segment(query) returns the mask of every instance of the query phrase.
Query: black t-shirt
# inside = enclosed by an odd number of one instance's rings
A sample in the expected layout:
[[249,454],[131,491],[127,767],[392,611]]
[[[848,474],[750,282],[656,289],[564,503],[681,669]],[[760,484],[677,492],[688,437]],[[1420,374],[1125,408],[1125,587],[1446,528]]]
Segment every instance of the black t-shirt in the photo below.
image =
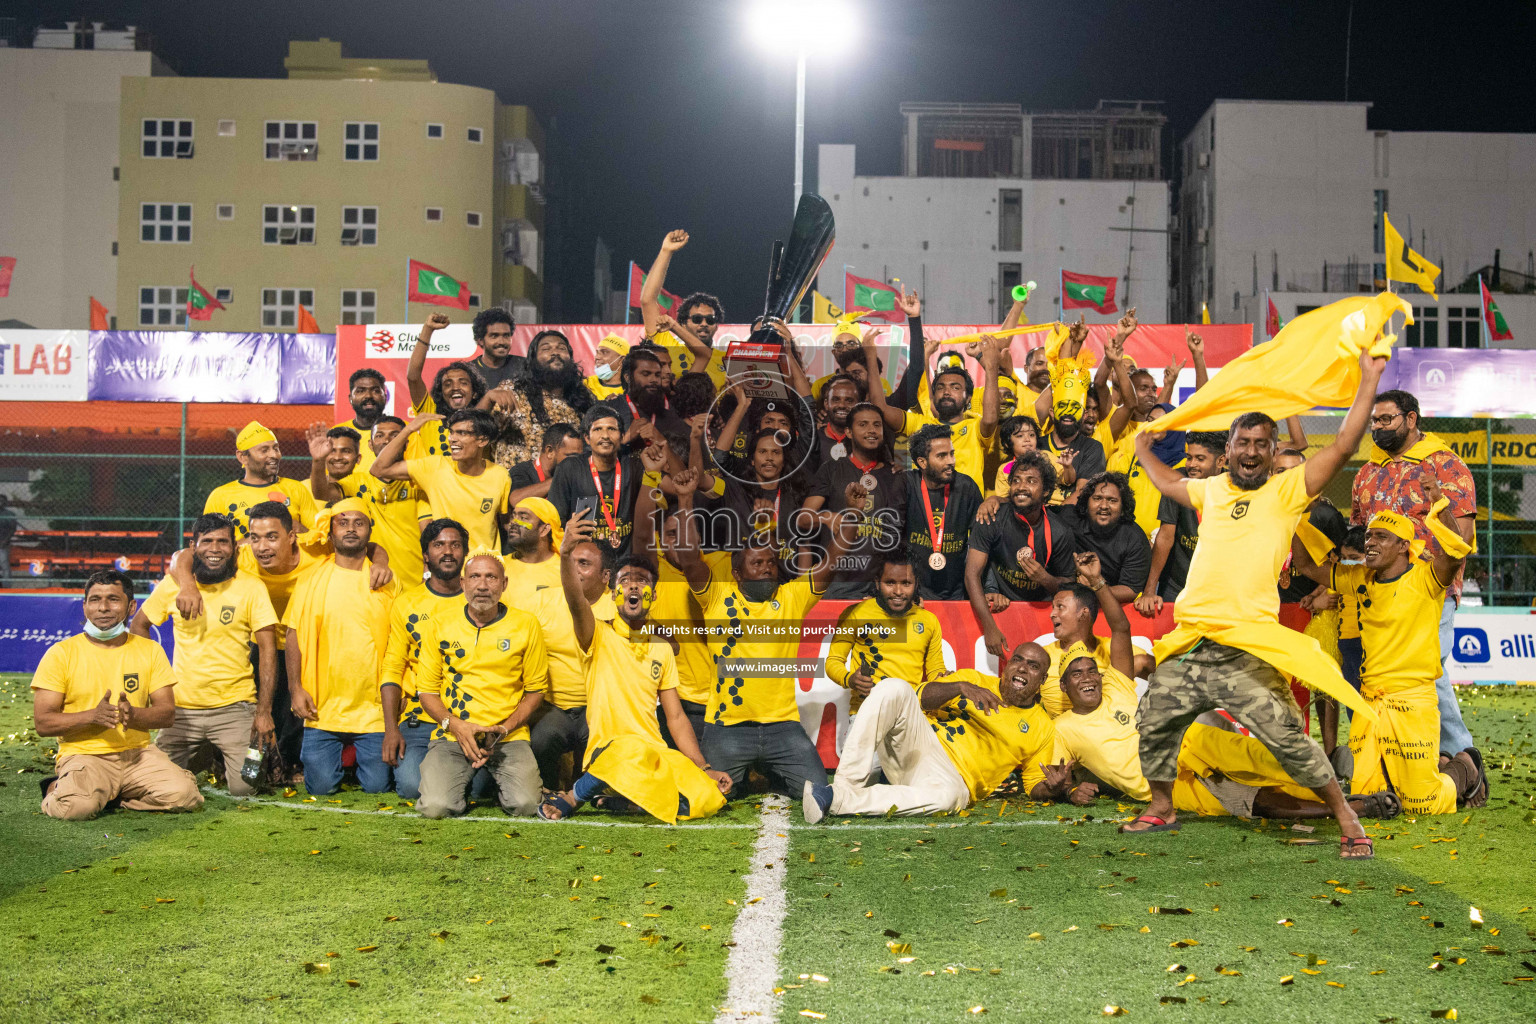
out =
[[777,546],[781,572],[786,579],[799,574],[795,561],[800,546],[790,523],[800,506],[799,489],[788,486],[766,488],[727,477],[723,496],[700,506],[708,511],[708,525],[703,543],[708,550],[734,551],[744,547],[750,538],[771,529]]
[[1184,588],[1191,559],[1198,542],[1199,516],[1194,510],[1166,497],[1162,497],[1159,504],[1158,520],[1165,528],[1173,530],[1173,544],[1169,551],[1159,579],[1158,594],[1164,601],[1176,601]]
[[[594,538],[600,545],[609,547],[616,557],[628,553],[632,537],[635,506],[644,471],[639,459],[633,456],[624,456],[616,466],[622,479],[616,510],[613,502],[616,473],[599,471],[598,476],[603,488],[603,508],[595,506],[598,493],[593,483],[591,454],[563,459],[553,474],[548,498],[554,506],[562,524],[566,526],[579,505],[593,506],[594,510],[590,517],[596,524]],[[611,545],[610,516],[621,542],[617,548]]]
[[1075,452],[1071,463],[1077,479],[1069,487],[1058,484],[1056,495],[1063,500],[1068,499],[1076,488],[1076,482],[1087,479],[1106,470],[1106,459],[1102,444],[1087,433],[1080,430],[1078,434],[1069,444],[1058,444],[1054,432],[1042,435],[1040,442],[1041,449],[1054,456],[1070,448]]
[[521,489],[533,486],[541,482],[536,461],[528,460],[514,465],[507,471],[511,482],[511,490],[515,492]]
[[813,472],[834,462],[846,458],[853,445],[845,437],[841,438],[829,435],[829,426],[823,425],[815,430],[814,445],[805,466],[806,471]]
[[1150,569],[1151,548],[1144,531],[1134,522],[1118,521],[1109,531],[1101,533],[1092,522],[1084,520],[1075,506],[1067,506],[1061,509],[1064,518],[1077,533],[1078,551],[1092,551],[1098,555],[1104,582],[1110,586],[1128,586],[1134,594],[1143,592]]
[[[653,424],[664,437],[689,439],[691,432],[689,424],[668,407],[650,417]],[[637,416],[626,395],[618,395],[605,402],[618,413],[621,431],[626,431]],[[644,445],[637,442],[636,450]]]
[[[882,464],[867,470],[876,480],[871,503],[858,510],[857,542],[842,556],[827,589],[826,597],[833,599],[855,599],[871,594],[876,575],[876,557],[899,547],[902,539],[906,506],[906,474]],[[822,508],[835,513],[848,509],[844,492],[849,484],[860,480],[866,473],[848,457],[826,463],[813,480],[809,496],[820,496],[825,499]],[[827,550],[831,542],[830,531],[822,531],[823,550]]]
[[969,549],[986,552],[992,575],[986,589],[1000,593],[1014,601],[1049,601],[1053,594],[1030,581],[1019,566],[1017,552],[1027,545],[1033,549],[1035,557],[1052,576],[1071,582],[1076,576],[1075,552],[1079,549],[1077,537],[1073,528],[1057,509],[1047,507],[1039,523],[1032,527],[1025,523],[1011,507],[1005,504],[988,524],[976,524],[969,533]]
[[483,353],[469,363],[485,383],[487,390],[494,390],[502,383],[511,379],[521,371],[526,361],[525,357],[510,354],[501,367],[493,368],[483,364]]
[[942,517],[941,547],[946,559],[944,568],[937,570],[931,568],[928,560],[934,552],[932,538],[933,520],[928,519],[921,489],[926,486],[920,470],[906,471],[906,534],[908,550],[917,575],[920,596],[925,600],[965,600],[964,575],[968,533],[983,499],[980,490],[969,476],[957,473],[948,488],[947,504],[944,489],[929,490],[929,503],[935,520]]

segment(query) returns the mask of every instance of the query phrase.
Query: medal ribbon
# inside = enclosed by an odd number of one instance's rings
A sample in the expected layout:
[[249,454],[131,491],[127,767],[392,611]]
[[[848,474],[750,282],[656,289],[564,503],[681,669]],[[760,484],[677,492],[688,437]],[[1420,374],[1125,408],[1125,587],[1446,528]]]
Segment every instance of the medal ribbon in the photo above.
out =
[[944,498],[939,517],[935,520],[932,509],[926,482],[920,482],[919,489],[923,502],[927,521],[931,538],[932,548],[935,553],[942,554],[942,541],[944,521],[947,514],[947,506],[950,490],[949,484],[944,486]]
[[1016,517],[1023,524],[1032,546],[1036,535],[1043,530],[1045,549],[1044,553],[1045,558],[1035,558],[1043,567],[1047,565],[1049,561],[1052,541],[1050,524],[1048,515],[1042,506],[1041,513],[1042,521],[1041,530],[1037,530],[1022,516],[1015,512]]
[[615,514],[622,487],[622,459],[616,459],[614,471],[615,479],[612,502],[613,511],[610,511],[609,503],[604,498],[598,472],[594,464],[589,461],[589,467],[599,500],[599,505],[610,532],[610,539],[616,539],[619,535],[616,523]]

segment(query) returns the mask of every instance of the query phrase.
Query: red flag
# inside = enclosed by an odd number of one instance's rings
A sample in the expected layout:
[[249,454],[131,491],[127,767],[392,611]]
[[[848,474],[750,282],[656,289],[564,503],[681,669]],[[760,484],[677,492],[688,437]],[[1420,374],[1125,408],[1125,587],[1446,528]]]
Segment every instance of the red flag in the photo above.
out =
[[408,301],[446,306],[465,310],[469,309],[469,290],[467,284],[436,268],[411,258],[408,263]]
[[0,297],[8,297],[12,275],[17,261],[16,257],[0,257]]
[[[634,261],[630,261],[629,294],[629,304],[637,309],[640,305],[642,289],[647,276]],[[678,304],[681,300],[681,297],[662,288],[657,299],[658,303],[664,311],[676,319],[679,314]]]
[[301,303],[298,307],[296,333],[305,334],[317,334],[322,333],[313,315]]
[[1499,309],[1486,285],[1480,276],[1479,280],[1483,310],[1483,317],[1490,339],[1494,341],[1503,340],[1511,340],[1513,335],[1502,313]]
[[89,299],[89,306],[90,316],[89,329],[95,331],[104,331],[109,330],[109,316],[107,308],[92,296]]
[[1091,308],[1103,315],[1119,311],[1114,298],[1118,279],[1113,276],[1100,276],[1074,273],[1062,270],[1061,274],[1062,286],[1062,309]]
[[1266,296],[1267,308],[1265,327],[1266,337],[1272,339],[1278,334],[1283,325],[1276,307],[1272,299]]
[[198,283],[195,278],[195,266],[189,271],[190,285],[188,295],[186,316],[190,320],[196,320],[205,321],[210,320],[214,309],[226,309],[223,305],[211,294]]
[[845,310],[849,313],[865,311],[865,319],[880,319],[892,323],[905,323],[906,315],[900,306],[898,289],[875,279],[868,279],[845,273],[846,281]]

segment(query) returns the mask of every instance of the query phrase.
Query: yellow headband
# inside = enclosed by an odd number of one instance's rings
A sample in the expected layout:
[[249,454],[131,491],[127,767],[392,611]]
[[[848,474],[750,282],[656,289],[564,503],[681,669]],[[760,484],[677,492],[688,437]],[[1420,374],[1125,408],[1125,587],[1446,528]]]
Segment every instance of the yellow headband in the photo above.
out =
[[1369,521],[1367,529],[1378,529],[1389,533],[1409,543],[1409,555],[1411,561],[1417,561],[1425,546],[1424,541],[1416,539],[1416,533],[1412,520],[1405,516],[1388,511],[1381,511],[1374,514]]
[[631,348],[630,343],[618,335],[610,333],[604,336],[598,344],[597,348],[605,348],[621,356],[627,355]]
[[236,439],[236,451],[246,451],[263,444],[276,442],[277,438],[273,432],[254,420],[240,430]]
[[833,336],[834,341],[845,335],[860,341],[862,337],[862,329],[864,325],[861,319],[862,313],[845,314],[837,320],[834,327]]
[[1077,641],[1061,656],[1060,667],[1060,673],[1064,677],[1070,665],[1079,658],[1088,658],[1097,662],[1095,656],[1082,641]]
[[372,520],[362,499],[355,497],[347,497],[324,509],[317,514],[313,530],[305,537],[305,542],[327,544],[330,540],[331,524],[335,516],[347,512],[353,512],[361,514],[368,518],[371,526]]
[[515,509],[524,509],[533,514],[536,518],[550,527],[552,546],[558,551],[562,545],[564,532],[555,506],[545,498],[527,497],[518,502]]

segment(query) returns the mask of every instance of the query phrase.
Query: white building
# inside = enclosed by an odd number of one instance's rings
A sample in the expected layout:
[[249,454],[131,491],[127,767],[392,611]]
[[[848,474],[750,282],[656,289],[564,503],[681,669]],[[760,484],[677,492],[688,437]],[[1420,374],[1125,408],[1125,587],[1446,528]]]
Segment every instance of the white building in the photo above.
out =
[[[7,297],[0,297],[0,319],[46,328],[87,328],[90,296],[110,307],[115,306],[119,144],[118,139],[120,79],[173,73],[150,52],[135,48],[142,42],[133,27],[116,32],[70,23],[65,30],[38,29],[33,48],[0,47],[0,175],[0,255],[18,258]],[[78,48],[88,40],[94,49]]]
[[[1039,284],[1029,306],[1032,321],[1055,319],[1060,302],[1060,269],[1119,278],[1116,298],[1121,311],[1133,304],[1144,322],[1167,322],[1169,197],[1158,157],[1161,116],[1135,107],[1071,113],[1027,114],[1016,104],[902,104],[907,123],[902,176],[861,176],[856,173],[854,145],[819,146],[816,191],[830,203],[836,220],[836,243],[820,274],[819,289],[841,306],[845,273],[887,281],[896,278],[923,295],[926,320],[937,323],[997,323],[1006,315],[1013,285],[1032,280]],[[1116,319],[1085,310],[1090,323]]]
[[1179,146],[1182,175],[1176,223],[1171,307],[1175,317],[1196,318],[1205,300],[1216,322],[1253,322],[1262,341],[1266,289],[1283,319],[1342,297],[1376,290],[1383,276],[1382,209],[1415,250],[1442,267],[1439,302],[1404,285],[1421,323],[1404,334],[1405,343],[1442,347],[1478,347],[1480,309],[1475,277],[1481,271],[1489,279],[1496,261],[1501,271],[1495,297],[1516,338],[1500,346],[1536,347],[1536,135],[1373,131],[1366,124],[1370,104],[1217,100]]

